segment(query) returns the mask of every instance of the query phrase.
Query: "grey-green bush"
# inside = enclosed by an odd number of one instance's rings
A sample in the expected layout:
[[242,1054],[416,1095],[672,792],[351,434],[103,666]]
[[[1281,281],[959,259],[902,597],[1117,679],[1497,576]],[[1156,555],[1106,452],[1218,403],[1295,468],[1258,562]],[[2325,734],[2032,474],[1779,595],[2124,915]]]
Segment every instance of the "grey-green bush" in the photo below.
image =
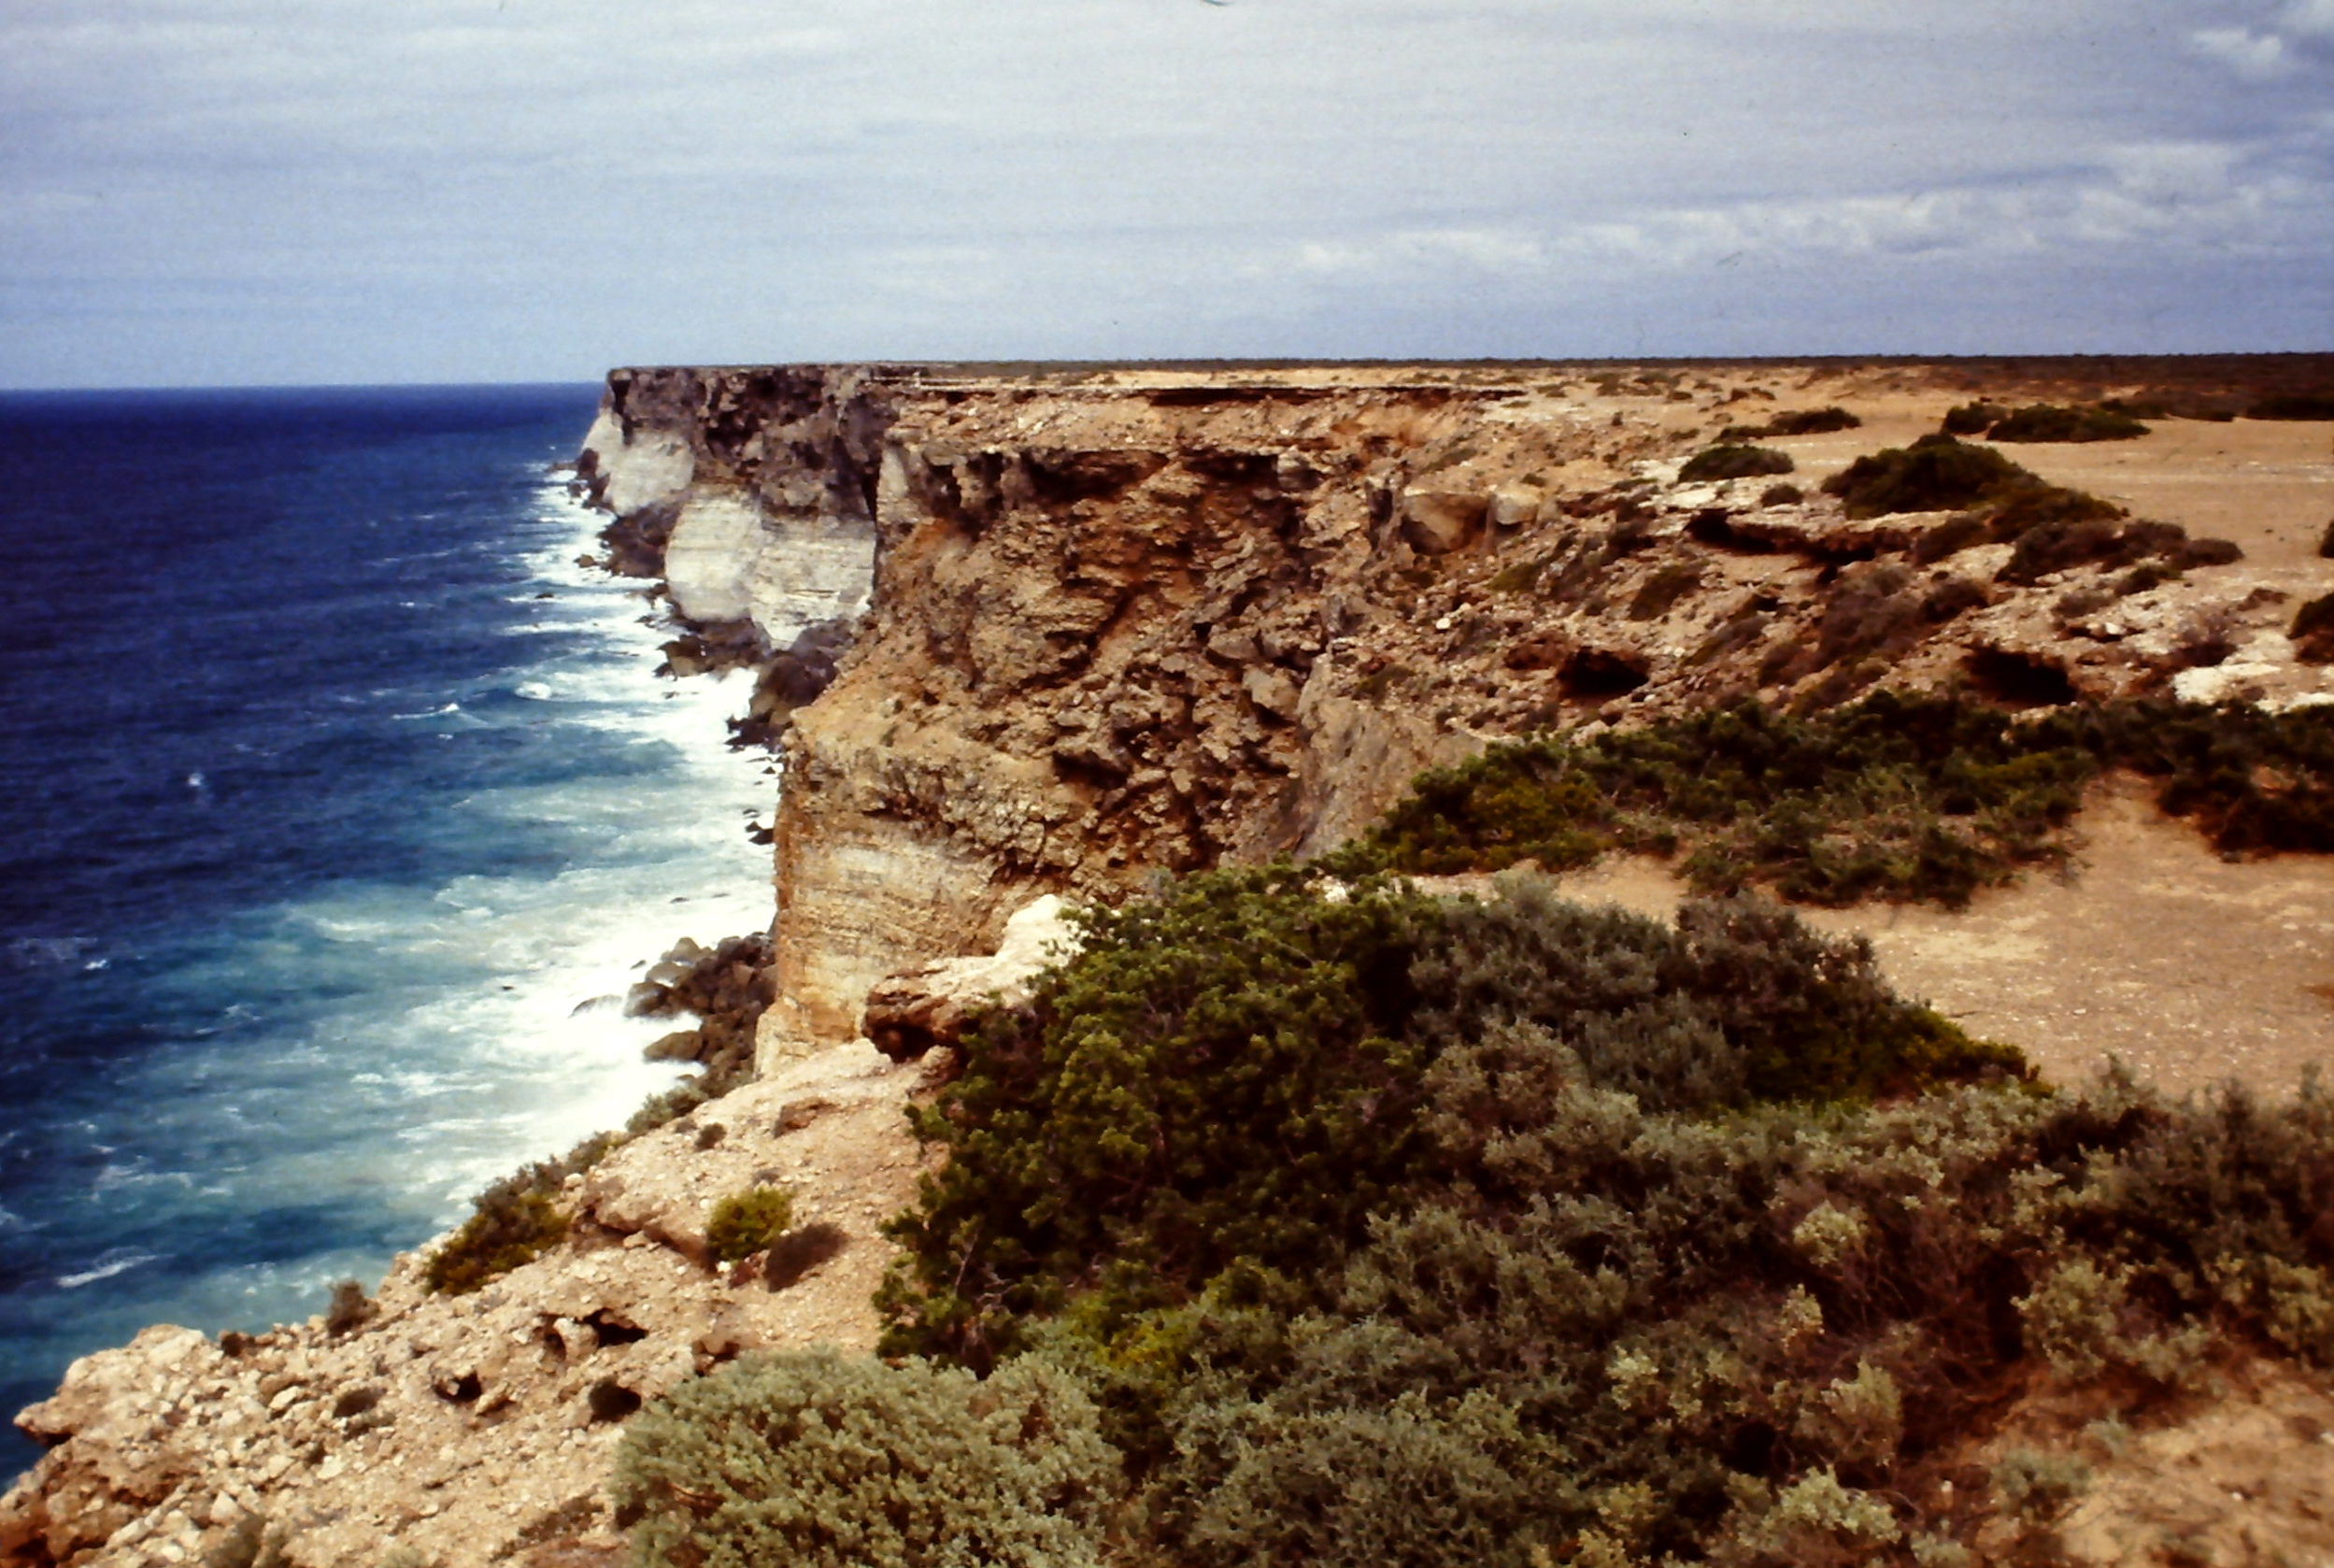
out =
[[1038,1360],[1017,1361],[983,1382],[968,1372],[911,1359],[897,1366],[820,1351],[750,1356],[714,1375],[687,1382],[632,1421],[619,1449],[612,1492],[619,1519],[633,1519],[633,1561],[642,1568],[1073,1568],[1098,1562],[1106,1507],[1120,1483],[1117,1456],[1098,1436],[1093,1404],[1072,1378]]

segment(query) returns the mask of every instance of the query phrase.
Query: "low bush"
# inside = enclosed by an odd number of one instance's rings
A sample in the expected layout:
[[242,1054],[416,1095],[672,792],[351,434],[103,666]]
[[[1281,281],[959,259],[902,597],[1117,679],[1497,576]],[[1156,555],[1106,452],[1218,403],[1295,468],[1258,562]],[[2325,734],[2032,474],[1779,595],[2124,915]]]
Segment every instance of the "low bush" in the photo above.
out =
[[1928,564],[1982,542],[2009,543],[2015,548],[1998,580],[2024,586],[2051,572],[2086,563],[2120,568],[2152,557],[2163,560],[2170,569],[2227,563],[2241,557],[2241,549],[2227,540],[2191,540],[2178,525],[2128,518],[2121,507],[2088,493],[2047,483],[1998,452],[1941,435],[1923,437],[1908,449],[1890,449],[1860,458],[1824,483],[1823,490],[1841,498],[1850,517],[1865,518],[1914,511],[1953,510],[1959,514],[1914,537],[1910,551],[1914,564]]
[[724,1196],[716,1203],[707,1220],[706,1241],[717,1259],[733,1263],[774,1247],[792,1226],[793,1200],[788,1190],[763,1185]]
[[2318,544],[2317,554],[2321,559],[2334,559],[2334,520],[2330,520]]
[[1789,454],[1771,449],[1741,444],[1712,446],[1691,458],[1680,468],[1680,482],[1704,482],[1791,473],[1796,465]]
[[2306,663],[2321,664],[2334,663],[2334,593],[2328,593],[2305,603],[2298,611],[2287,632],[2295,645],[2296,657]]
[[1996,576],[2000,582],[2028,586],[2049,574],[2083,564],[2120,569],[2152,557],[2176,558],[2187,546],[2184,532],[2175,525],[2142,520],[2122,523],[2101,520],[2046,521],[2026,528],[2017,537],[2011,557]]
[[2022,406],[1993,424],[1985,435],[1992,441],[2020,443],[2084,443],[2138,438],[2148,434],[2148,427],[2129,415],[2098,406],[2073,407],[2040,404]]
[[562,1197],[566,1176],[587,1170],[621,1139],[605,1133],[583,1141],[558,1159],[535,1162],[492,1185],[473,1201],[473,1215],[426,1262],[423,1280],[431,1290],[452,1295],[473,1292],[496,1276],[531,1262],[566,1236],[570,1218]]
[[2334,420],[2334,392],[2277,394],[2260,399],[2245,409],[2244,417],[2255,420],[2319,421]]
[[1988,541],[1990,533],[1985,520],[1974,513],[1958,513],[1916,535],[1912,541],[1908,553],[1913,564],[1926,566],[1947,558],[1962,550]]
[[2019,492],[2043,486],[2042,480],[1991,449],[1971,446],[1948,435],[1924,436],[1906,449],[1890,448],[1857,458],[1847,468],[1825,480],[1821,490],[1841,499],[1851,518],[1868,518],[1914,511],[1960,510],[2006,502]]
[[[1681,868],[1701,892],[1725,894],[1759,882],[1795,899],[1836,905],[1874,897],[1957,903],[2025,864],[2057,862],[2069,850],[2064,831],[2086,783],[2104,768],[2124,767],[2158,780],[2160,805],[2193,820],[2225,850],[2334,848],[2334,717],[2316,709],[2274,716],[2248,707],[2209,708],[2156,701],[2076,706],[2030,723],[1965,697],[1881,694],[1816,716],[1795,718],[1752,704],[1671,718],[1579,743],[1554,736],[1494,747],[1459,767],[1430,771],[1339,865],[1440,873],[1497,869],[1531,859],[1552,869],[1586,864],[1610,848],[1686,853]],[[1870,601],[1884,625],[1900,598],[1926,616],[1928,594],[1911,587]]]
[[1093,1406],[1073,1379],[1035,1361],[1014,1363],[989,1378],[913,1360],[897,1367],[824,1350],[747,1357],[713,1376],[690,1380],[633,1419],[619,1443],[611,1490],[619,1518],[632,1520],[633,1561],[641,1567],[752,1568],[779,1563],[835,1568],[879,1562],[900,1568],[1070,1568],[1100,1562],[1105,1510],[1121,1485],[1117,1458],[1098,1437]]
[[1943,434],[1956,436],[1963,436],[1982,435],[2001,421],[2009,417],[2010,409],[1983,400],[1954,406],[1944,415],[1941,428]]
[[946,1351],[980,1364],[1015,1345],[1018,1319],[1051,1306],[1106,1261],[1164,1290],[1206,1279],[1244,1255],[1299,1269],[1320,1264],[1411,1174],[1416,1133],[1407,1132],[1420,1062],[1400,1037],[1413,1004],[1407,972],[1432,902],[1387,883],[1362,881],[1341,902],[1314,895],[1316,874],[1284,865],[1192,877],[1166,897],[1086,914],[1085,951],[1040,983],[1027,1007],[994,1015],[965,1042],[961,1077],[916,1117],[918,1135],[948,1148],[948,1163],[922,1181],[919,1206],[890,1230],[908,1256],[883,1294],[891,1351]]
[[1760,493],[1759,504],[1763,508],[1798,504],[1805,499],[1804,493],[1797,485],[1786,482],[1767,487]]
[[1689,911],[1675,927],[1613,912],[1583,913],[1524,886],[1483,906],[1449,905],[1368,880],[1328,898],[1314,873],[1284,867],[1209,874],[1093,919],[1085,951],[1043,983],[1026,1008],[994,1014],[967,1044],[961,1076],[917,1122],[950,1157],[891,1233],[907,1253],[882,1295],[891,1352],[945,1353],[981,1365],[1016,1348],[1024,1320],[1096,1288],[1119,1310],[1184,1300],[1242,1261],[1289,1278],[1308,1278],[1361,1238],[1370,1215],[1398,1201],[1422,1173],[1421,1075],[1447,1046],[1492,1025],[1555,1029],[1598,1081],[1626,1087],[1651,1104],[1716,1107],[1764,1098],[1858,1096],[2019,1067],[2016,1059],[1886,995],[1862,948],[1818,940],[1772,906],[1723,905]]
[[[2322,1269],[2334,1118],[2322,1095],[2273,1112],[2232,1093],[2198,1108],[2169,1105],[2116,1079],[2074,1096],[1962,1089],[1842,1115],[1780,1106],[1717,1122],[1649,1113],[1628,1096],[1592,1090],[1560,1043],[1512,1033],[1446,1057],[1431,1085],[1445,1153],[1464,1175],[1403,1215],[1386,1217],[1339,1274],[1332,1304],[1239,1329],[1246,1355],[1189,1362],[1185,1391],[1166,1404],[1166,1460],[1146,1480],[1167,1556],[1197,1563],[1445,1561],[1436,1546],[1462,1527],[1486,1532],[1464,1561],[1527,1564],[1570,1544],[1577,1561],[1901,1561],[1913,1555],[1903,1504],[1961,1436],[1984,1425],[2022,1357],[2080,1345],[2129,1407],[2176,1388],[2216,1336],[2275,1343],[2276,1325],[2334,1307]],[[2038,1470],[2015,1502],[2041,1512],[2051,1476]],[[1204,1347],[1226,1333],[1185,1321],[1180,1337]],[[2067,1288],[2085,1270],[2104,1289]]]
[[1862,422],[1859,417],[1842,407],[1831,406],[1817,409],[1777,412],[1762,428],[1761,434],[1769,437],[1786,437],[1830,433],[1860,427]]
[[[1025,1297],[1008,1338],[1028,1349],[991,1380],[1074,1376],[1137,1490],[1121,1521],[1128,1559],[1217,1566],[1686,1561],[1777,1563],[1940,1561],[1958,1525],[1914,1512],[2011,1394],[2041,1376],[2088,1384],[2109,1407],[2131,1412],[2193,1385],[2217,1347],[2234,1342],[2327,1364],[2334,1350],[2334,1103],[2314,1090],[2272,1107],[2231,1089],[2200,1105],[2169,1103],[2119,1075],[2071,1094],[2024,1081],[2015,1053],[1972,1041],[1885,991],[1862,949],[1821,942],[1771,905],[1690,905],[1677,926],[1561,904],[1538,881],[1504,882],[1494,899],[1442,905],[1413,927],[1407,1023],[1416,1070],[1380,1134],[1405,1142],[1409,1175],[1301,1270],[1243,1254],[1201,1278],[1131,1266],[1125,1228],[1088,1231],[1092,1251],[1056,1258],[1059,1290]],[[626,1499],[662,1495],[662,1534],[635,1537],[644,1562],[731,1514],[732,1477],[773,1475],[758,1457],[620,1480]],[[737,1429],[804,1404],[792,1390],[757,1389],[700,1417],[676,1404],[657,1448],[754,1453],[785,1446]],[[1017,1101],[952,1135],[951,1154],[997,1174],[996,1143],[1059,1147],[1084,1137],[1058,1094]],[[955,1279],[983,1273],[982,1220],[1009,1222],[1027,1192],[1014,1180],[987,1206],[930,1187],[910,1231],[967,1244],[938,1261]],[[1252,1038],[1184,1081],[1239,1105],[1256,1076],[1293,1065]],[[2007,1464],[1999,1505],[2038,1522],[2066,1492],[2063,1465]],[[1040,986],[1050,1028],[1080,1033],[1073,988]],[[1254,1000],[1236,983],[1217,993],[1228,1046]],[[798,1488],[790,1520],[828,1518],[824,1475]],[[987,1045],[1010,1056],[1044,1048],[1028,1018]],[[1144,1010],[1106,992],[1093,1028],[1115,1032]],[[1159,900],[1206,905],[1224,895],[1200,877]],[[1178,959],[1157,1011],[1190,1012]],[[1273,895],[1338,907],[1318,885],[1282,881]],[[861,1455],[896,1447],[887,1430],[853,1444]],[[945,1430],[964,1417],[941,1407],[916,1418]],[[1288,913],[1255,928],[1270,945]],[[948,1385],[974,1410],[976,1385]]]

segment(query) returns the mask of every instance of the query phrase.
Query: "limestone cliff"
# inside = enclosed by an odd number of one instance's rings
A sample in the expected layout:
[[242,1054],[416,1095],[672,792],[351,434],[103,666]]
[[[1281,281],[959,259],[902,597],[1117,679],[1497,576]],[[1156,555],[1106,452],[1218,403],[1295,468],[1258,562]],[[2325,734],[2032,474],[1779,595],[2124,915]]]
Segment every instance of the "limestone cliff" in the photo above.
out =
[[[2298,659],[2283,628],[2334,571],[2297,540],[2323,524],[2323,433],[2244,432],[2222,457],[2084,470],[2065,453],[2018,453],[2049,478],[2098,488],[2132,510],[2238,540],[2137,573],[2105,549],[2034,570],[2007,546],[1960,539],[1948,513],[1852,520],[1816,485],[1859,452],[1911,441],[1970,391],[1951,366],[1663,366],[1056,370],[855,366],[617,371],[578,465],[580,484],[611,513],[609,564],[655,577],[710,656],[760,663],[786,767],[776,833],[777,1005],[765,1015],[764,1076],[571,1179],[567,1240],[472,1297],[428,1295],[414,1257],[400,1260],[367,1322],[313,1322],[221,1342],[165,1329],[77,1364],[58,1395],[20,1418],[51,1451],[0,1504],[0,1558],[33,1564],[249,1561],[272,1540],[301,1568],[375,1562],[401,1544],[441,1564],[607,1562],[621,1546],[602,1489],[614,1434],[637,1403],[754,1345],[874,1342],[868,1294],[887,1255],[875,1223],[908,1199],[918,1162],[899,1110],[925,1079],[853,1039],[871,987],[920,964],[882,994],[886,1035],[933,1033],[948,1012],[914,992],[941,974],[997,985],[995,966],[932,962],[996,948],[1009,915],[1039,893],[1105,894],[1166,871],[1327,848],[1369,822],[1421,766],[1536,727],[1603,722],[1745,694],[1817,705],[1880,684],[1973,683],[2019,705],[2152,689],[2279,704],[2334,701],[2327,667]],[[782,1178],[837,1248],[780,1277],[712,1266],[703,1223],[717,1194]],[[1792,478],[1682,483],[1681,463],[1723,432],[1819,403],[1854,408],[1862,427],[1761,439],[1795,462]],[[2042,365],[2015,386],[2053,392],[2066,369]],[[2213,510],[2225,492],[2247,498],[2236,523]]]
[[[1710,365],[1680,370],[1424,367],[1007,371],[901,367],[619,371],[583,461],[619,554],[662,569],[683,618],[754,628],[767,655],[814,632],[849,649],[823,698],[795,671],[776,829],[778,1005],[767,1042],[848,1039],[869,987],[904,963],[991,946],[1004,913],[1040,891],[1106,894],[1154,872],[1324,850],[1369,822],[1421,766],[1459,757],[1489,736],[1758,692],[1777,701],[1833,702],[1872,684],[1972,680],[2014,702],[2166,686],[2293,699],[2323,689],[2279,632],[2310,570],[2249,561],[2135,585],[2114,561],[2079,560],[2040,575],[2013,568],[2009,545],[1924,549],[1945,512],[1852,522],[1813,482],[1857,452],[1931,430],[1954,391],[1928,370]],[[1807,478],[1679,483],[1682,459],[1782,402],[1854,399],[1872,426],[1775,441]]]

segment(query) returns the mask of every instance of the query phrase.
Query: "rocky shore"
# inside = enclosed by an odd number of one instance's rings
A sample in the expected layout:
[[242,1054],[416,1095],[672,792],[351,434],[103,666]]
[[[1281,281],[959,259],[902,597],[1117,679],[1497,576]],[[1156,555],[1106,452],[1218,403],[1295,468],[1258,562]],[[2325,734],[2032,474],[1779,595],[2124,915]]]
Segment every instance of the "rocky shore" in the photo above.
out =
[[[566,1179],[566,1238],[471,1296],[431,1294],[420,1251],[402,1257],[368,1304],[250,1337],[164,1327],[75,1364],[58,1393],[17,1418],[50,1452],[0,1503],[0,1560],[29,1564],[422,1562],[585,1564],[622,1550],[604,1481],[624,1418],[682,1380],[760,1346],[874,1347],[872,1291],[890,1253],[878,1226],[911,1200],[922,1159],[903,1117],[972,999],[1011,986],[1067,940],[1058,900],[1111,898],[1160,873],[1327,850],[1380,815],[1421,768],[1463,758],[1494,738],[1558,726],[1614,724],[1743,696],[1821,704],[1876,688],[1970,684],[2014,706],[2154,692],[2284,707],[2334,702],[2334,670],[2288,635],[2298,608],[2334,589],[2318,540],[2334,505],[2325,422],[2164,418],[2128,443],[2003,449],[2047,481],[2099,495],[2126,519],[2170,523],[2138,561],[2113,536],[2037,565],[2008,540],[1949,539],[1955,508],[1861,517],[1821,486],[1863,453],[1912,444],[1959,404],[2182,397],[2240,406],[2288,363],[2036,362],[2009,365],[1880,363],[1058,369],[862,365],[616,371],[578,464],[579,482],[608,514],[607,565],[659,579],[684,633],[667,651],[676,672],[745,663],[760,681],[747,733],[777,747],[785,773],[772,830],[778,897],[746,1038],[720,1005],[687,1054],[733,1065],[747,1081]],[[719,1197],[775,1183],[833,1240],[801,1266],[719,1262],[704,1231]],[[1719,443],[1781,453],[1789,472],[1688,478],[1687,462]],[[1789,415],[1834,408],[1854,422],[1786,435]]]

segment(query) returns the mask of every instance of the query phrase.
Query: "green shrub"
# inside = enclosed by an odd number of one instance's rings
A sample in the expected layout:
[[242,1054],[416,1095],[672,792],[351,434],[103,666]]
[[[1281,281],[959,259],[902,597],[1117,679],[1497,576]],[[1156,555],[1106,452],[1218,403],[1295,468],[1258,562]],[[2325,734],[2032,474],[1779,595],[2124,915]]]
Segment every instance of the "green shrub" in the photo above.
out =
[[473,1216],[427,1261],[423,1278],[430,1290],[461,1295],[474,1291],[496,1276],[530,1262],[564,1238],[570,1222],[562,1196],[566,1176],[587,1170],[621,1139],[605,1133],[587,1139],[558,1159],[535,1162],[494,1184],[475,1199]]
[[1816,409],[1779,412],[1767,421],[1760,433],[1768,437],[1786,437],[1830,433],[1860,427],[1862,420],[1849,411],[1835,405]]
[[1903,512],[1966,509],[2000,500],[2019,489],[2043,482],[1992,449],[1971,446],[1947,436],[1926,436],[1905,449],[1889,449],[1857,457],[1847,468],[1825,480],[1821,490],[1842,499],[1850,517],[1867,518]]
[[2317,555],[2323,559],[2334,559],[2334,520],[2329,520],[2317,547]]
[[1767,487],[1760,492],[1759,505],[1763,507],[1769,507],[1799,504],[1804,500],[1804,493],[1797,485],[1786,482]]
[[2029,586],[2048,574],[2082,564],[2121,569],[2151,557],[2186,564],[2205,564],[2205,558],[2222,558],[2224,541],[2188,541],[2178,525],[2144,520],[2120,522],[2105,520],[2049,520],[2030,524],[2018,534],[2011,558],[1997,574],[1997,581]]
[[[1686,852],[1681,869],[1699,892],[1722,894],[1764,883],[1790,899],[1835,905],[1879,897],[1957,904],[2026,864],[2059,862],[2069,851],[2064,831],[2088,781],[2105,768],[2125,767],[2159,781],[2158,804],[2192,820],[2222,849],[2334,849],[2334,715],[2321,709],[2271,716],[2248,707],[2204,708],[2160,701],[2073,706],[2028,724],[1965,697],[1878,693],[1854,705],[1799,719],[1753,704],[1672,717],[1578,744],[1555,735],[1496,746],[1454,769],[1430,770],[1339,865],[1434,873],[1495,870],[1531,859],[1553,870],[1587,864],[1609,848]],[[1890,593],[1882,576],[1838,598],[1814,646],[1781,649],[1786,662],[1886,647],[1904,617],[1944,616],[1954,606],[1914,584]]]
[[1741,444],[1713,446],[1690,458],[1683,466],[1678,477],[1682,482],[1704,482],[1791,473],[1796,463],[1789,454],[1775,449]]
[[2008,540],[2028,528],[2048,521],[2076,521],[2122,516],[2121,508],[2085,493],[2051,485],[1992,449],[1969,445],[1946,435],[1929,435],[1905,449],[1887,449],[1859,457],[1845,469],[1824,481],[1823,492],[1842,498],[1849,517],[1867,518],[1914,511],[1976,510],[1985,516],[1994,538]]
[[2305,603],[2297,612],[2288,633],[2296,646],[2296,656],[2307,663],[2334,663],[2334,593],[2329,593]]
[[713,1252],[721,1262],[734,1262],[774,1247],[792,1225],[793,1195],[780,1187],[758,1186],[742,1191],[729,1194],[717,1201],[706,1223],[706,1240]]
[[1084,952],[1043,983],[1028,1009],[993,1015],[967,1045],[962,1076],[918,1121],[919,1135],[946,1147],[950,1159],[890,1231],[907,1253],[884,1289],[891,1351],[952,1354],[979,1365],[1018,1347],[1026,1319],[1053,1312],[1081,1290],[1103,1290],[1111,1312],[1185,1301],[1236,1266],[1308,1278],[1360,1239],[1371,1214],[1397,1203],[1422,1173],[1421,1077],[1441,1052],[1495,1027],[1554,1031],[1596,1083],[1626,1088],[1649,1105],[1719,1107],[1772,1097],[1857,1098],[2024,1068],[2016,1053],[1981,1043],[1885,991],[1863,948],[1817,939],[1775,906],[1731,903],[1688,908],[1676,926],[1563,905],[1527,881],[1487,904],[1445,905],[1367,884],[1336,899],[1284,867],[1207,875],[1096,919]]
[[[1720,1119],[1653,1113],[1633,1097],[1587,1086],[1576,1057],[1546,1033],[1512,1033],[1438,1060],[1428,1083],[1448,1184],[1378,1223],[1342,1270],[1331,1304],[1287,1318],[1273,1354],[1192,1359],[1146,1498],[1164,1556],[1195,1563],[1434,1561],[1437,1541],[1464,1540],[1463,1561],[1533,1561],[1533,1546],[1599,1537],[1597,1561],[1900,1561],[1916,1553],[1896,1499],[1921,1494],[1923,1472],[1992,1420],[2000,1380],[2067,1333],[2105,1346],[2125,1377],[2100,1392],[2129,1410],[2213,1338],[2260,1339],[2276,1311],[2210,1259],[2244,1256],[2259,1277],[2322,1270],[2334,1243],[2317,1221],[2334,1192],[2334,1107],[2315,1092],[2273,1112],[2231,1092],[2203,1105],[2171,1105],[2116,1077],[2076,1095],[1963,1088],[1847,1113],[1779,1105]],[[2029,1523],[2047,1519],[2079,1486],[2079,1467],[2046,1461],[2005,1465],[2000,1504]],[[2057,1290],[2067,1321],[2045,1331],[2018,1304]],[[2051,1283],[2084,1269],[2118,1286],[2067,1291]]]
[[2045,404],[2024,406],[1990,426],[1986,438],[1997,442],[2031,443],[2083,443],[2137,438],[2148,435],[2148,426],[2126,414],[2099,407],[2066,407]]
[[2260,399],[2246,409],[2243,416],[2249,419],[2270,421],[2334,421],[2334,392],[2276,394]]
[[1411,1005],[1407,969],[1432,902],[1388,885],[1364,882],[1340,902],[1316,896],[1315,873],[1281,865],[1189,877],[1165,896],[1084,913],[1085,950],[1039,982],[1028,1007],[993,1016],[965,1042],[961,1076],[916,1117],[918,1135],[948,1148],[948,1163],[921,1183],[918,1207],[889,1227],[907,1255],[884,1290],[892,1351],[946,1351],[978,1363],[1015,1345],[1018,1317],[1051,1306],[1105,1260],[1120,1262],[1171,1300],[1245,1256],[1294,1270],[1320,1264],[1409,1176],[1416,1153],[1413,1109],[1421,1062],[1399,1037]]
[[[1556,737],[1495,747],[1459,767],[1425,773],[1366,841],[1361,852],[1394,869],[1439,873],[1495,869],[1532,859],[1552,869],[1587,863],[1609,848],[1686,851],[1682,869],[1699,892],[1728,893],[1762,882],[1793,898],[1837,905],[1872,897],[1930,899],[1953,905],[2026,863],[2058,860],[2066,850],[2060,833],[2098,763],[2078,750],[2028,747],[2001,713],[1962,700],[1881,694],[1817,718],[1794,719],[1751,703],[1674,718],[1577,745]],[[1870,600],[1884,629],[1898,611],[1891,596]],[[1833,632],[1847,646],[1869,634],[1850,628]],[[1901,613],[1918,615],[1922,596],[1908,595]]]
[[1943,434],[1955,436],[1981,435],[2010,414],[2006,407],[1984,400],[1954,406],[1944,415],[1941,429]]
[[897,1367],[822,1350],[747,1357],[712,1376],[690,1380],[631,1421],[619,1447],[611,1491],[619,1519],[633,1519],[633,1561],[643,1567],[756,1568],[776,1563],[838,1568],[878,1562],[903,1568],[1069,1568],[1100,1562],[1104,1513],[1120,1484],[1116,1457],[1097,1436],[1092,1405],[1073,1380],[1033,1360],[1012,1363],[983,1383],[966,1372],[912,1361]]
[[1959,513],[1920,533],[1914,538],[1909,552],[1910,559],[1914,565],[1928,565],[1988,540],[1990,532],[1985,520],[1975,513]]
[[1543,1030],[1571,1054],[1573,1070],[1601,1089],[1626,1090],[1649,1110],[1695,1112],[1771,1101],[1867,1099],[1995,1075],[2022,1076],[2025,1063],[2014,1050],[1971,1039],[1937,1015],[1897,999],[1879,977],[1867,944],[1819,937],[1777,904],[1753,899],[1689,902],[1672,925],[1614,909],[1590,909],[1558,900],[1542,877],[1506,878],[1495,899],[1450,905],[1421,942],[1409,976],[1417,1001],[1407,1036],[1421,1043],[1439,1077],[1451,1052],[1490,1050],[1496,1030]]

